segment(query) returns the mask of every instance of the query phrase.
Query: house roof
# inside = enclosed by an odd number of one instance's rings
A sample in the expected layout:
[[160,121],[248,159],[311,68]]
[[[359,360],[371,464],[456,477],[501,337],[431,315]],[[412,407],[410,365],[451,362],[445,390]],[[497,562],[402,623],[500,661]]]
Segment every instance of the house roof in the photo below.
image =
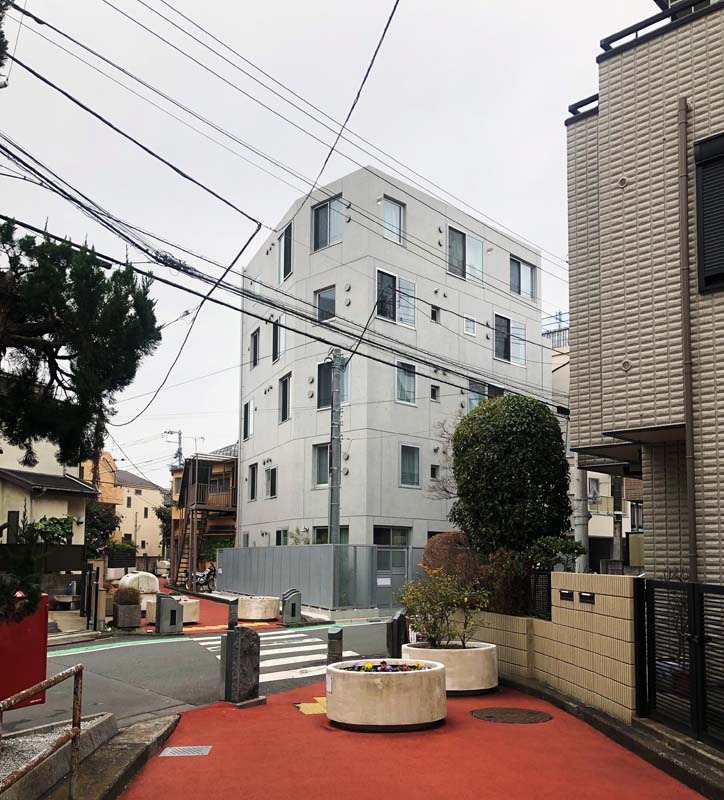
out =
[[144,478],[125,470],[118,469],[116,473],[116,484],[119,486],[128,486],[132,487],[154,489],[160,491],[164,491],[162,487]]
[[70,475],[59,475],[40,473],[30,470],[20,470],[1,468],[0,473],[0,480],[6,480],[28,490],[46,493],[63,494],[76,494],[86,496],[96,496],[99,492],[92,484]]
[[234,458],[238,457],[238,450],[239,452],[238,441],[230,445],[225,446],[216,450],[212,451],[212,454],[221,456],[234,457]]

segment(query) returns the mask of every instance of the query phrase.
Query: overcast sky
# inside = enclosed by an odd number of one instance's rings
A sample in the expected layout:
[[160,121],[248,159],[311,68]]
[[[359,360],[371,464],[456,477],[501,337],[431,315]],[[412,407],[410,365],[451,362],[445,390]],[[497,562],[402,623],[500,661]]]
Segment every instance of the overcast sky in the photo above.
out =
[[[560,258],[567,254],[565,131],[566,106],[596,91],[598,42],[605,36],[657,11],[654,0],[505,0],[402,1],[349,128],[485,213]],[[16,65],[7,88],[0,91],[0,129],[113,214],[223,262],[231,259],[251,228],[238,214],[183,181]],[[392,5],[392,0],[279,0],[203,3],[193,0],[175,0],[170,4],[202,25],[257,65],[337,119],[344,119]],[[304,175],[315,177],[327,152],[324,147],[118,14],[103,0],[28,0],[27,8]],[[36,35],[35,30],[80,53],[56,34],[31,22],[20,34],[17,57],[267,225],[273,226],[305,187],[280,170],[273,170],[300,188],[296,190],[192,132]],[[164,442],[163,430],[183,429],[185,454],[197,449],[207,451],[236,441],[238,422],[238,314],[208,304],[203,310],[168,385],[225,369],[222,373],[163,392],[138,422],[115,430],[113,435],[144,474],[165,486],[174,444]],[[0,177],[0,212],[80,241],[86,238],[100,251],[124,259],[126,245],[57,197],[21,181]],[[110,1],[254,96],[331,143],[331,134],[168,25],[136,0]],[[126,421],[142,408],[147,398],[131,399],[158,386],[188,329],[186,320],[166,328],[158,353],[144,363],[134,384],[120,398],[116,423]],[[166,323],[196,304],[191,296],[156,284],[158,321]],[[546,274],[543,289],[544,314],[568,308],[567,283]],[[358,168],[337,154],[328,164],[323,183]],[[364,164],[375,162],[343,141],[339,149]],[[159,0],[143,1],[181,23]],[[565,273],[549,258],[543,268],[565,279]],[[10,18],[5,27],[12,46],[18,27]],[[268,168],[266,163],[216,134],[228,145]],[[109,440],[109,449],[121,460],[120,450]],[[137,471],[127,460],[119,465]]]

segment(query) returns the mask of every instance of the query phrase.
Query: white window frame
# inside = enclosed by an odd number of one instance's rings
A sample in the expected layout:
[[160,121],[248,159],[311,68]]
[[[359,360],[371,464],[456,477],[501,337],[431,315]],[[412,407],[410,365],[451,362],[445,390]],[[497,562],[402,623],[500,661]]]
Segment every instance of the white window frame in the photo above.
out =
[[[440,385],[434,384],[430,384],[430,398],[431,402],[441,403]],[[437,394],[437,398],[433,396],[433,390],[436,390]]]
[[[275,529],[275,546],[288,546],[288,542],[289,528],[283,528],[281,529]],[[277,541],[278,538],[283,541],[277,542]],[[283,540],[286,539],[286,542]]]
[[[278,423],[282,424],[291,420],[292,414],[292,373],[288,372],[278,380],[279,391],[278,394],[279,416]],[[282,386],[285,382],[287,386],[287,416],[282,419],[282,413],[283,409],[282,402]]]
[[[334,212],[339,214],[342,219],[340,221],[340,232],[339,239],[331,242],[330,237],[332,213],[332,204],[338,201],[344,209],[345,205],[341,194],[334,197],[329,198],[323,202],[319,203],[312,207],[311,212],[311,235],[310,239],[311,247],[311,251],[315,253],[340,243],[343,239],[342,234],[342,226],[345,215],[341,212]],[[317,209],[325,205],[328,206],[327,225],[327,243],[316,249],[314,245],[315,219]]]
[[[485,242],[483,236],[477,236],[462,230],[454,225],[448,225],[447,234],[447,263],[446,268],[447,274],[458,279],[475,283],[481,284],[484,278],[485,246]],[[463,236],[464,251],[463,262],[463,275],[459,275],[451,271],[450,266],[450,230]],[[480,266],[480,275],[472,274],[470,267],[471,265],[468,259],[468,254],[469,250],[468,245],[468,240],[472,240],[480,245],[480,249],[482,260]]]
[[[336,284],[333,284],[314,291],[314,303],[316,314],[316,320],[318,324],[324,324],[336,318]],[[323,292],[327,292],[332,289],[334,293],[335,311],[333,315],[321,319],[320,314],[319,297]]]
[[[345,366],[342,371],[342,380],[340,388],[341,400],[341,405],[349,405],[350,401],[350,369],[349,365],[345,363]],[[319,367],[330,362],[322,361],[317,362],[317,369],[315,377],[315,381],[317,382],[317,411],[328,410],[331,406],[331,400],[330,404],[319,406]],[[346,400],[345,397],[345,389],[346,391]]]
[[430,318],[432,323],[437,324],[441,324],[441,308],[435,305],[431,305],[431,313]]
[[[328,443],[313,444],[313,480],[312,482],[313,488],[328,488],[329,484],[329,452],[330,444]],[[318,453],[326,448],[327,452],[327,478],[325,483],[318,482]]]
[[[398,449],[398,484],[400,488],[411,489],[421,489],[422,484],[421,465],[422,467],[421,447],[418,445],[405,442],[400,442]],[[418,484],[407,484],[402,482],[402,451],[403,447],[417,450],[418,458]]]
[[[279,481],[278,465],[270,465],[265,468],[264,475],[265,479],[264,492],[264,499],[274,499],[278,497],[279,487],[278,483]],[[268,494],[270,482],[268,477],[272,470],[276,472],[275,483],[275,494]]]
[[[469,379],[468,384],[466,408],[467,414],[475,408],[482,402],[488,398],[488,384],[482,381],[476,381],[472,379]],[[471,405],[471,398],[473,394],[482,395],[482,397],[475,405]],[[470,385],[474,383],[484,388],[484,392],[476,392]]]
[[249,408],[247,432],[248,436],[244,437],[244,442],[252,438],[254,434],[254,399],[252,397],[243,403],[242,408],[242,434],[243,432],[243,419],[244,409],[247,405]]
[[[278,268],[277,277],[278,285],[280,285],[293,274],[294,269],[293,260],[293,222],[289,222],[286,226],[277,240],[278,254]],[[285,239],[287,230],[291,231],[289,235],[290,240],[289,244],[290,254],[290,270],[288,274],[284,276],[284,259],[286,252],[286,248]]]
[[[521,291],[516,291],[510,284],[510,292],[522,298],[535,302],[537,294],[537,267],[526,260],[510,253],[509,260],[512,269],[512,262],[516,262],[518,266],[518,283]],[[522,282],[523,267],[530,269],[531,281],[531,293],[529,294],[523,291]]]
[[[430,464],[430,480],[440,480],[440,464]],[[436,473],[433,475],[433,471]]]
[[[526,328],[525,324],[503,313],[494,312],[493,317],[493,356],[494,360],[524,369],[527,368]],[[495,323],[496,316],[508,320],[509,324],[510,348],[510,359],[501,358],[496,355],[496,349],[497,327]],[[522,348],[523,356],[522,361],[518,355],[514,355],[513,339],[514,337],[519,343],[518,347]],[[514,326],[518,326],[522,333],[514,333]]]
[[[394,273],[389,270],[378,268],[375,273],[375,283],[374,288],[376,300],[375,306],[376,314],[376,318],[411,329],[416,329],[417,313],[416,314],[417,290],[416,281],[408,278],[402,277],[397,273]],[[394,310],[394,319],[379,314],[377,310],[378,308],[378,278],[380,272],[390,277],[394,278],[395,282],[394,293],[395,293]],[[400,318],[400,311],[402,303],[406,301],[402,299],[404,298],[411,303],[413,321],[411,322]],[[408,285],[403,290],[402,282]],[[409,293],[411,289],[412,294]]]
[[[394,372],[394,392],[395,402],[403,405],[415,407],[417,406],[418,388],[418,376],[415,365],[405,361],[397,360]],[[411,402],[399,399],[397,391],[398,385],[398,372],[403,364],[407,366],[413,367],[414,381],[414,401]],[[411,370],[402,370],[409,373]]]
[[[406,205],[390,196],[383,194],[383,208],[382,219],[385,239],[394,243],[405,246],[405,231]],[[400,224],[399,231],[395,231],[392,227],[388,226],[386,219],[385,212],[387,203],[390,203],[398,207],[400,211]]]
[[[477,325],[476,318],[468,315],[463,315],[463,333],[468,336],[476,337],[476,333]],[[472,330],[468,330],[468,323],[472,323]]]

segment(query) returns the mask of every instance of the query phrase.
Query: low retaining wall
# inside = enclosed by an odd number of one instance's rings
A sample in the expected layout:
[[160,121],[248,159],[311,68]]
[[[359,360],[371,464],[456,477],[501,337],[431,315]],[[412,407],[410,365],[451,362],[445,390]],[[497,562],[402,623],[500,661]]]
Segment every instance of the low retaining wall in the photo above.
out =
[[[629,723],[635,712],[634,579],[629,576],[595,575],[555,572],[552,576],[552,621],[521,617],[515,617],[485,612],[480,615],[482,627],[475,637],[497,645],[500,676],[533,678],[585,704]],[[581,602],[581,593],[594,594],[594,604]],[[574,593],[571,600],[561,599],[561,591]]]

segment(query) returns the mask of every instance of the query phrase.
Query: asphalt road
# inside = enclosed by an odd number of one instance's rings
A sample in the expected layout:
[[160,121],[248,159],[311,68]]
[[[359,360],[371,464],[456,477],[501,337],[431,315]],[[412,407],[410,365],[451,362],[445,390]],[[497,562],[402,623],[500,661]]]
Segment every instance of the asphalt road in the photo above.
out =
[[[114,712],[120,728],[151,717],[170,714],[217,701],[220,670],[217,645],[210,636],[186,636],[181,639],[148,637],[118,637],[84,646],[65,646],[49,650],[48,675],[53,675],[79,662],[84,665],[82,710],[84,715],[102,712]],[[262,638],[262,670],[272,670],[274,674],[300,672],[295,666],[319,667],[325,663],[320,657],[325,651],[327,628],[291,629],[272,633],[268,643]],[[6,712],[3,719],[3,730],[12,731],[69,719],[72,705],[72,681],[66,681],[47,692],[45,704]],[[368,657],[386,655],[386,625],[379,623],[344,625],[344,650]],[[303,675],[264,682],[260,687],[261,694],[271,694],[322,680],[319,674]],[[289,664],[295,648],[310,651],[311,664]],[[265,660],[273,659],[272,664],[281,662],[281,666],[265,667]]]

